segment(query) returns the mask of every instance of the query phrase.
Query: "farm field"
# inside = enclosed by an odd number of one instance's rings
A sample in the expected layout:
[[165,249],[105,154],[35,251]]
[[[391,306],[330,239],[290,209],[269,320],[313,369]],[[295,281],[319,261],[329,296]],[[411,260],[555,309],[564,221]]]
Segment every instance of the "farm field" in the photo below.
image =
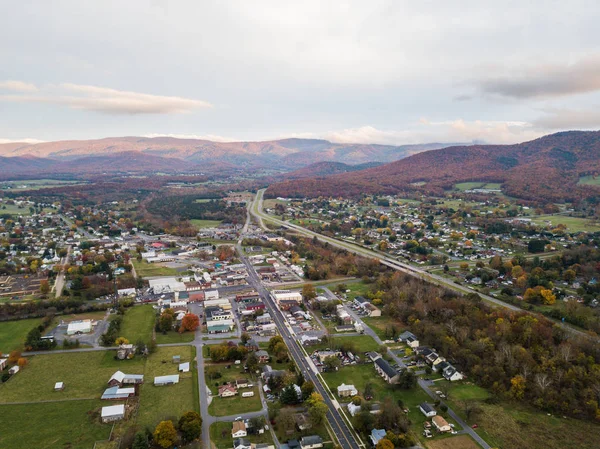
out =
[[565,225],[570,232],[588,231],[592,232],[596,231],[600,231],[600,224],[595,223],[588,219],[579,217],[572,217],[560,215],[539,215],[532,219],[535,224],[544,225],[548,222],[554,227],[560,224]]
[[134,266],[136,273],[138,277],[168,276],[174,276],[178,274],[178,272],[176,269],[163,266],[160,264],[150,264],[144,261],[138,261],[132,258],[131,260]]
[[36,190],[61,186],[65,186],[84,185],[88,183],[74,180],[70,181],[66,180],[46,179],[38,179],[36,180],[12,181],[1,182],[0,189],[7,189],[8,186],[10,191],[15,192],[29,190]]
[[100,400],[82,400],[80,401],[66,401],[62,402],[12,405],[0,405],[0,447],[9,448],[82,449],[91,449],[96,441],[108,439],[112,426],[108,424],[101,424],[99,417],[99,410],[102,405]]
[[222,221],[220,220],[209,220],[193,219],[189,221],[195,226],[199,228],[207,228],[216,227],[222,223]]
[[596,177],[589,175],[591,176],[587,176],[581,177],[578,181],[578,185],[583,185],[600,186],[600,177],[596,176]]
[[125,314],[121,327],[120,336],[127,338],[133,344],[140,339],[145,342],[149,342],[152,336],[152,335],[156,312],[151,305],[143,305],[129,308]]
[[454,186],[456,190],[462,191],[474,189],[486,189],[497,190],[501,189],[501,183],[474,182],[465,182],[463,183],[459,183]]
[[11,351],[23,349],[24,342],[30,330],[41,323],[41,318],[35,318],[23,320],[0,322],[0,352],[7,354]]

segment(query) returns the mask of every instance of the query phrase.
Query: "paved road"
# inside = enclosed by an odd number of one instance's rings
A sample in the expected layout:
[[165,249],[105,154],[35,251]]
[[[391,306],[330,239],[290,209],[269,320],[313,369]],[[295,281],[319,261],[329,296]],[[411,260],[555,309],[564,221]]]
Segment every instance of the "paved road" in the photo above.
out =
[[[515,311],[524,312],[539,316],[540,314],[533,312],[528,312],[518,307],[500,300],[491,296],[483,294],[468,287],[457,284],[441,276],[429,273],[426,270],[403,263],[372,250],[364,248],[355,244],[322,235],[304,228],[268,215],[263,212],[263,194],[266,189],[262,189],[257,192],[255,200],[250,208],[251,214],[255,217],[262,223],[262,219],[264,218],[281,226],[311,237],[315,237],[319,240],[361,256],[378,260],[380,263],[396,270],[406,273],[431,283],[442,286],[461,293],[476,293],[483,299],[498,306]],[[574,328],[568,324],[555,320],[551,320],[557,325],[572,334],[587,338],[593,338],[597,339],[597,337],[591,337],[588,333]]]
[[67,265],[72,248],[70,244],[67,248],[67,254],[60,262],[62,266],[61,272],[57,275],[53,289],[55,292],[55,297],[61,297],[62,293],[65,283],[65,266]]

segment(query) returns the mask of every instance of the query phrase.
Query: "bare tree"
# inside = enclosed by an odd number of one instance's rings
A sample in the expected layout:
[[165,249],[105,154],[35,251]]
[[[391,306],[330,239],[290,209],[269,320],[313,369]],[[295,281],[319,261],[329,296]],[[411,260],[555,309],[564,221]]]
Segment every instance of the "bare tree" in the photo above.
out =
[[546,389],[551,385],[552,381],[547,373],[537,373],[534,378],[536,384],[540,389],[543,393],[545,393]]

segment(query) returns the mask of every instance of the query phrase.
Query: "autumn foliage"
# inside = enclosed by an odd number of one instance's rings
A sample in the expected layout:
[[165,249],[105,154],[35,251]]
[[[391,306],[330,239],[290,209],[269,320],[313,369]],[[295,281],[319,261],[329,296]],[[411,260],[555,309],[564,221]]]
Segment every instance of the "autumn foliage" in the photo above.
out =
[[188,331],[192,332],[196,330],[200,326],[200,322],[199,318],[196,314],[188,313],[184,315],[179,331],[181,333]]

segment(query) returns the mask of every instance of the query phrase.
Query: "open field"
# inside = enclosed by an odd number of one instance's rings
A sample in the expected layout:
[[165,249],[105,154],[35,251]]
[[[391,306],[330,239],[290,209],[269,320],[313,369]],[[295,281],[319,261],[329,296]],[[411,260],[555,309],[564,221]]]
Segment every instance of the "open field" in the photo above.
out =
[[[388,316],[383,315],[380,317],[361,317],[361,319],[367,326],[371,327],[376,334],[383,340],[391,338],[391,333],[394,328],[396,332],[396,336],[400,334],[404,329],[402,325],[396,320]],[[390,332],[386,336],[386,331]]]
[[[182,346],[178,347],[162,347],[146,361],[144,383],[140,390],[140,407],[137,417],[137,425],[143,428],[147,426],[153,427],[161,420],[172,418],[178,419],[185,411],[199,411],[198,394],[193,394],[197,389],[195,355],[195,348],[190,346]],[[178,374],[178,365],[171,362],[174,355],[181,355],[181,362],[190,362],[192,370],[188,373],[180,373],[180,380],[179,384],[157,387],[152,384],[155,376]]]
[[162,332],[157,332],[155,337],[157,345],[158,344],[186,343],[193,341],[195,337],[195,332],[185,332],[181,334],[176,331],[171,331],[164,335]]
[[575,232],[584,231],[591,232],[600,231],[600,224],[594,222],[588,219],[579,217],[572,217],[560,215],[540,215],[532,219],[533,222],[538,225],[545,225],[549,222],[551,226],[557,226],[561,224],[565,225],[570,232]]
[[350,292],[346,293],[347,299],[352,300],[357,296],[363,296],[367,294],[370,290],[370,285],[362,282],[350,282],[342,281],[335,283],[330,283],[326,285],[331,291],[335,291],[335,288],[341,283],[346,285],[347,290],[350,290]]
[[131,260],[134,266],[136,273],[138,277],[168,276],[176,276],[178,273],[177,269],[166,267],[160,264],[150,264],[144,261],[138,261],[132,258]]
[[[216,422],[210,426],[210,437],[213,444],[219,449],[228,449],[232,447],[233,441],[231,434],[232,430],[232,422]],[[266,431],[261,435],[249,435],[243,438],[255,444],[264,443],[273,444],[273,440],[270,431]]]
[[459,183],[454,186],[456,190],[462,191],[474,189],[486,189],[497,190],[501,189],[501,183],[473,182],[465,182],[463,183]]
[[[20,372],[0,387],[0,403],[69,399],[78,398],[98,399],[104,390],[111,375],[118,370],[134,373],[143,373],[144,367],[144,360],[140,358],[124,361],[118,361],[114,359],[115,351],[100,351],[96,352],[87,352],[48,354],[33,356],[28,358],[29,364]],[[60,381],[65,383],[65,390],[57,393],[53,389],[55,383]]]
[[195,226],[199,228],[207,228],[216,227],[222,223],[222,221],[220,220],[209,220],[193,219],[189,221]]
[[[3,200],[0,204],[0,215],[7,214],[12,215],[23,216],[27,216],[32,215],[30,211],[29,206],[21,206],[6,204]],[[43,211],[46,212],[56,212],[56,210],[51,208],[44,208]]]
[[23,349],[24,342],[30,330],[41,323],[41,318],[36,318],[32,319],[28,319],[15,321],[10,321],[0,322],[0,352],[7,354],[13,350],[19,350]]
[[439,439],[434,441],[430,441],[426,444],[428,449],[478,449],[481,447],[468,435],[458,435],[447,438]]
[[591,176],[585,176],[580,178],[578,182],[579,185],[583,185],[600,186],[600,177],[596,177],[589,175]]
[[91,413],[99,409],[102,405],[100,400],[83,400],[81,401],[67,401],[55,403],[45,403],[14,405],[0,405],[0,447],[6,448],[89,449],[93,447],[95,441],[108,439],[112,425],[100,423],[99,412]]
[[29,190],[36,190],[68,185],[71,186],[88,184],[84,182],[72,180],[72,181],[65,180],[45,179],[39,179],[35,180],[11,181],[5,181],[0,184],[0,189],[4,190],[7,189],[14,192]]
[[359,336],[355,335],[353,336],[348,336],[332,337],[330,342],[325,342],[318,345],[311,346],[310,350],[324,349],[328,347],[335,347],[345,343],[349,343],[353,345],[355,349],[355,353],[359,355],[362,359],[365,352],[378,350],[379,346],[374,339],[367,335],[361,335]]
[[151,338],[155,319],[156,312],[151,305],[143,305],[129,308],[125,314],[121,327],[120,336],[127,338],[131,343],[135,343],[139,338],[145,342],[149,342]]

